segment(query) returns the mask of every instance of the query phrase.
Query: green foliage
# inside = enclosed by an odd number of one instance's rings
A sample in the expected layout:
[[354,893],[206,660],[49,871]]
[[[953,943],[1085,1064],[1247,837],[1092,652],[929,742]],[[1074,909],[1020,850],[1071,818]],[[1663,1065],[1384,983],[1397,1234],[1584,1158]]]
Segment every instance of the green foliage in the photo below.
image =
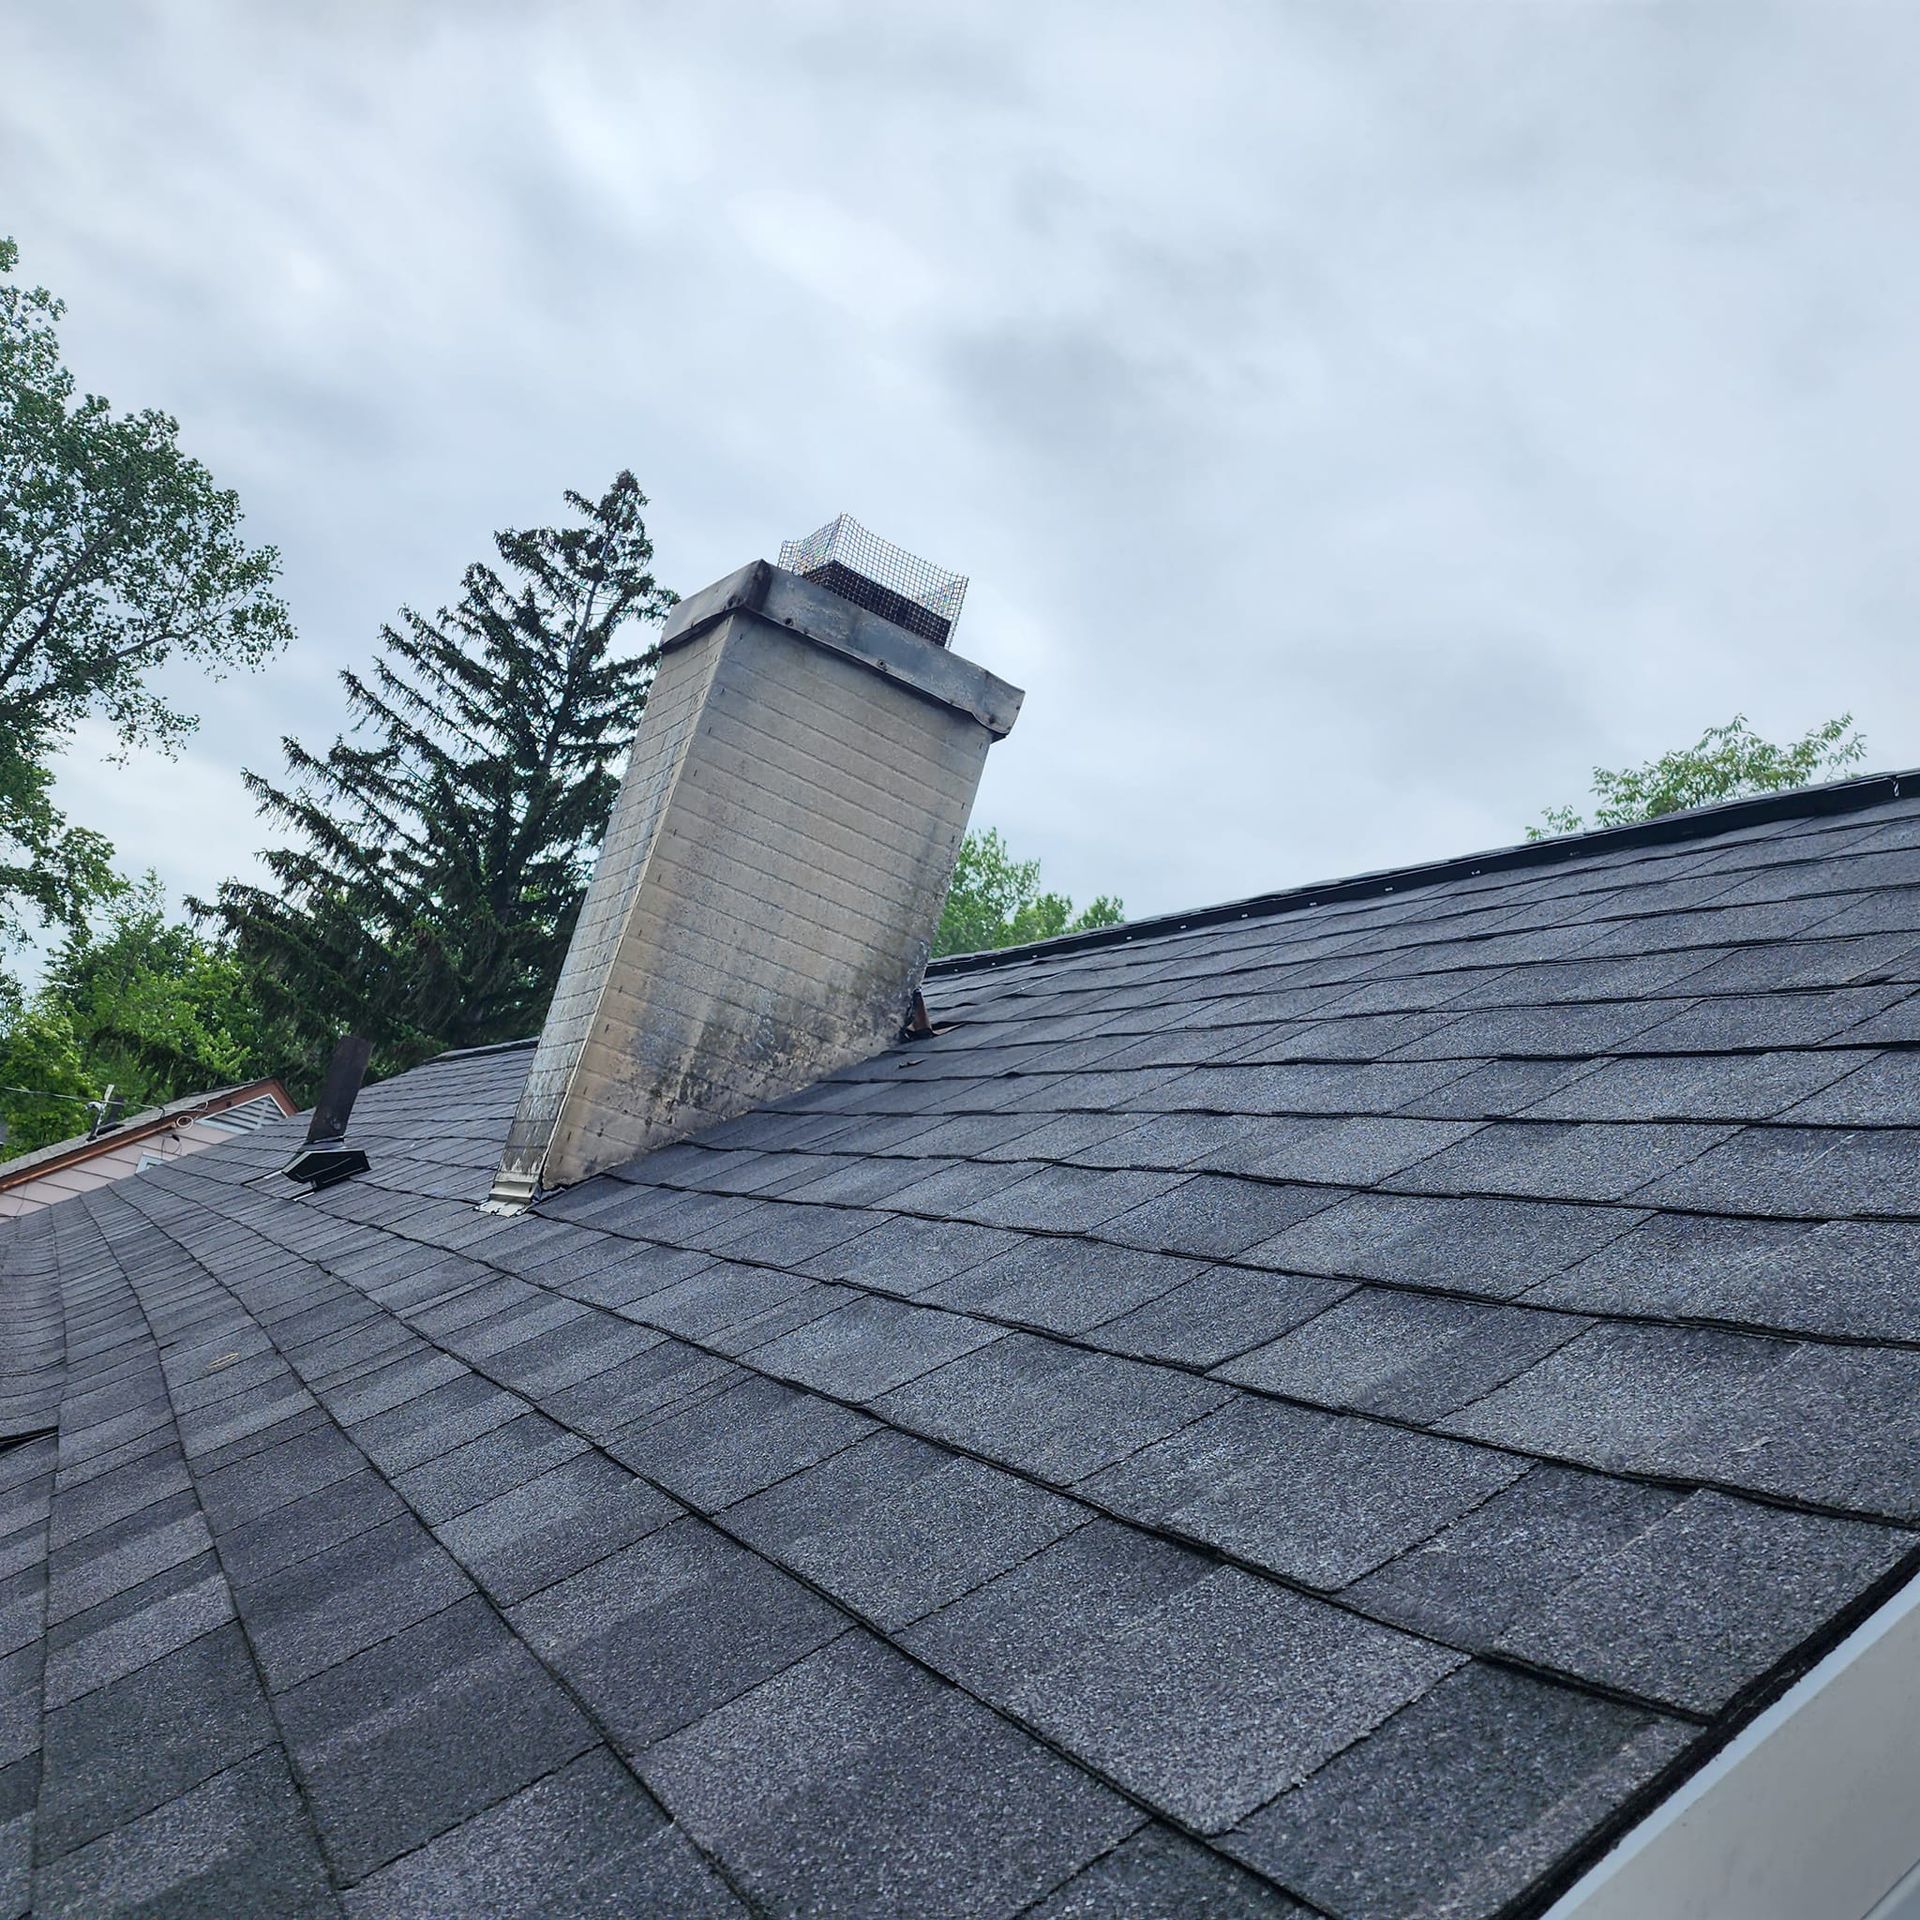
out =
[[70,825],[51,801],[52,772],[38,757],[33,743],[0,737],[0,950],[19,941],[27,929],[21,907],[31,907],[43,924],[83,925],[87,910],[110,897],[114,887],[110,845],[100,834]]
[[271,590],[279,559],[272,547],[249,548],[241,535],[238,499],[177,445],[178,422],[155,409],[116,417],[105,398],[80,394],[61,359],[57,331],[64,305],[45,290],[12,280],[19,248],[0,237],[0,939],[20,937],[22,904],[47,921],[77,926],[106,893],[104,842],[67,825],[49,801],[48,762],[83,716],[99,715],[123,743],[173,748],[196,722],[150,687],[149,677],[170,659],[189,658],[204,676],[258,665],[291,636],[287,610]]
[[[292,634],[286,609],[270,590],[279,565],[273,547],[249,549],[241,537],[238,499],[177,445],[178,422],[156,409],[115,417],[105,398],[75,395],[75,380],[61,363],[55,325],[65,308],[45,290],[0,281],[0,732],[62,733],[89,710],[105,715],[124,742],[168,746],[192,730],[195,721],[146,686],[146,675],[171,657],[190,656],[204,673],[259,665]],[[0,275],[11,273],[19,258],[16,243],[0,239]]]
[[286,784],[246,775],[263,813],[291,831],[293,842],[264,854],[278,891],[229,882],[206,912],[219,915],[267,1011],[299,1033],[305,1056],[318,1059],[341,1031],[358,1030],[376,1043],[375,1071],[390,1071],[444,1048],[518,1038],[539,1029],[616,792],[615,770],[642,711],[656,656],[615,652],[628,625],[660,622],[676,600],[654,580],[638,482],[624,471],[598,501],[568,492],[574,525],[497,534],[498,564],[468,567],[458,603],[430,618],[407,607],[380,634],[381,653],[369,678],[343,673],[356,726],[320,756],[288,738]]
[[99,1099],[110,1084],[125,1098],[128,1111],[285,1071],[293,1040],[258,1011],[232,952],[201,937],[189,924],[169,919],[158,877],[150,873],[134,886],[122,882],[107,909],[60,942],[38,994],[24,1002],[16,989],[0,1003],[0,1082],[32,1093],[0,1093],[0,1113],[8,1122],[7,1154],[22,1152],[84,1132],[89,1117],[75,1099]]
[[[84,1103],[99,1096],[100,1088],[84,1065],[78,1040],[62,1009],[36,1001],[24,1002],[12,980],[0,980],[0,1120],[6,1126],[6,1139],[0,1146],[0,1161],[85,1132],[91,1118]],[[9,1089],[31,1089],[26,1096]]]
[[150,1101],[170,1099],[287,1070],[289,1037],[256,1006],[239,962],[230,950],[201,936],[189,922],[169,920],[159,878],[151,872],[116,898],[98,932],[92,926],[67,937],[53,955],[41,997],[66,1011],[93,1073]]
[[1103,894],[1076,915],[1072,901],[1061,893],[1041,891],[1039,860],[1014,860],[997,829],[966,833],[934,942],[935,956],[1002,948],[1120,923],[1125,914],[1120,900]]
[[1743,795],[1794,789],[1841,774],[1865,757],[1864,736],[1850,732],[1853,717],[1847,713],[1813,728],[1796,742],[1772,744],[1751,730],[1738,713],[1726,725],[1708,728],[1693,746],[1669,752],[1640,767],[1620,770],[1593,769],[1593,795],[1598,804],[1589,820],[1573,807],[1548,808],[1541,824],[1527,828],[1529,841],[1583,830],[1623,825]]

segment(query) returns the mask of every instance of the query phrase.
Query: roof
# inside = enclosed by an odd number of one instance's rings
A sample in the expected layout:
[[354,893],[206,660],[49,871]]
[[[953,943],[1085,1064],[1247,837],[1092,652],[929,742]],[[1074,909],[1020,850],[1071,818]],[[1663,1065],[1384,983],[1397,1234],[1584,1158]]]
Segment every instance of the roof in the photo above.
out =
[[935,977],[928,996],[945,1031],[510,1218],[479,1212],[530,1054],[456,1055],[366,1092],[354,1122],[371,1174],[307,1196],[272,1173],[298,1135],[287,1122],[0,1231],[0,1424],[21,1440],[0,1457],[0,1884],[16,1912],[539,1913],[619,1906],[692,1914],[1405,1917],[1531,1913],[1909,1575],[1920,1538],[1920,802],[1885,783],[1838,812],[1820,795],[1555,848],[1535,858]]
[[0,1161],[0,1217],[33,1211],[96,1185],[141,1171],[147,1161],[129,1149],[146,1144],[164,1151],[192,1151],[295,1112],[294,1103],[277,1077],[266,1077],[247,1083],[187,1096],[135,1114],[98,1133],[82,1134]]

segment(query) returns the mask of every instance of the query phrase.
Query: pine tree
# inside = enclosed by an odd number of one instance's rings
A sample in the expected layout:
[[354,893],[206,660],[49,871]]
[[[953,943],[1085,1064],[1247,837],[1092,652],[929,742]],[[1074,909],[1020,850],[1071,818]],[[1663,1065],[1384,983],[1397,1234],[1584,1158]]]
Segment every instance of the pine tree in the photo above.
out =
[[616,652],[626,626],[660,622],[676,599],[655,582],[639,484],[623,471],[599,502],[568,492],[578,525],[497,533],[498,565],[471,565],[458,604],[430,618],[407,607],[384,629],[370,678],[342,673],[356,724],[321,757],[286,738],[287,784],[245,774],[263,814],[291,830],[295,842],[262,855],[279,891],[229,881],[210,908],[224,923],[267,1011],[298,1029],[317,1059],[338,1032],[357,1029],[375,1042],[377,1067],[389,1071],[442,1049],[521,1037],[537,1029],[551,995],[616,790],[615,766],[632,738],[654,670],[655,650]]

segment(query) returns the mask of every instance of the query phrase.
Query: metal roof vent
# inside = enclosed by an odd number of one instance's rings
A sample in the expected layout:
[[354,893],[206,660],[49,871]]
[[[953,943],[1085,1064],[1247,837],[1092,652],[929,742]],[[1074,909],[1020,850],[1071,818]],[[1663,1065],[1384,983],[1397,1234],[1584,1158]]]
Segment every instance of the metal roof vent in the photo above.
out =
[[349,1034],[336,1043],[303,1147],[282,1170],[284,1176],[316,1192],[369,1169],[369,1159],[364,1150],[345,1144],[350,1116],[371,1054],[371,1041]]
[[946,647],[960,614],[968,585],[967,577],[943,570],[877,536],[844,512],[807,538],[783,543],[778,562],[782,569],[802,575],[843,598],[936,645]]

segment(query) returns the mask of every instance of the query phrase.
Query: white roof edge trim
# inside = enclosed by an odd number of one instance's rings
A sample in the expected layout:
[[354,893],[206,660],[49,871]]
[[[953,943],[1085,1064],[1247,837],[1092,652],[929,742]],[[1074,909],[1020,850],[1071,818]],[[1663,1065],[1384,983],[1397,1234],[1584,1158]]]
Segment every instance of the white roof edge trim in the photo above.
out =
[[1543,1920],[1842,1920],[1920,1920],[1919,1882],[1906,1883],[1920,1861],[1920,1577],[1903,1587],[1642,1821],[1546,1912]]
[[1873,1909],[1867,1920],[1915,1920],[1920,1914],[1920,1862],[1901,1879]]

